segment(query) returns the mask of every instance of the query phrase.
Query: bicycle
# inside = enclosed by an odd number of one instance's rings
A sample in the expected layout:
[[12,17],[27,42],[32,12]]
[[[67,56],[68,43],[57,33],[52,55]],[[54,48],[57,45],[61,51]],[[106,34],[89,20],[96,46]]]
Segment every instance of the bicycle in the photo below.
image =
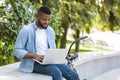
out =
[[[72,42],[68,50],[67,57],[66,56],[67,61],[67,65],[72,68],[72,69],[76,71],[76,68],[75,70],[73,62],[77,57],[78,59],[78,52],[70,53],[72,47],[74,43],[75,43],[84,39],[88,38],[88,36],[83,36],[85,37],[81,37]],[[80,79],[79,78],[79,80],[80,80]]]

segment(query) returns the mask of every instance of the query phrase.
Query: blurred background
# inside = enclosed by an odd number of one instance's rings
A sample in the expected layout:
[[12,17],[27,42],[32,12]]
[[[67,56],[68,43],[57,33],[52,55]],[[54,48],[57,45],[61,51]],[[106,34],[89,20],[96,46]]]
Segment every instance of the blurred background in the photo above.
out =
[[0,0],[0,66],[12,63],[18,61],[13,55],[13,50],[16,38],[18,33],[21,28],[26,26],[28,24],[35,21],[35,17],[36,11],[41,5],[45,5],[51,8],[52,12],[52,19],[50,25],[55,31],[56,35],[56,42],[57,48],[69,48],[69,47],[72,42],[80,37],[84,36],[88,36],[89,37],[77,43],[73,46],[71,51],[76,52],[92,52],[111,51],[119,51],[120,49],[120,4],[120,0]]

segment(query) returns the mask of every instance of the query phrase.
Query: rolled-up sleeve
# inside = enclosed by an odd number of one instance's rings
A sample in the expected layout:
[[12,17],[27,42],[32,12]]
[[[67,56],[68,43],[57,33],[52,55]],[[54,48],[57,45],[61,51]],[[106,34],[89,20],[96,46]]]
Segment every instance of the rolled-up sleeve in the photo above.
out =
[[24,57],[27,52],[28,54],[28,52],[25,48],[25,47],[27,43],[28,34],[25,28],[23,28],[19,33],[15,43],[14,50],[13,51],[15,56],[19,59],[23,59],[23,57]]

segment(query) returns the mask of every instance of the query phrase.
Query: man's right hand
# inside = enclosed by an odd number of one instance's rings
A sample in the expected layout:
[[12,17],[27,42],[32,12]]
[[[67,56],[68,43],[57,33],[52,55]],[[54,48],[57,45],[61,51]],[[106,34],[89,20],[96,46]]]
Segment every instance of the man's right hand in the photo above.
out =
[[27,53],[24,57],[24,59],[35,59],[41,62],[43,61],[44,56],[43,55],[39,55],[31,53]]
[[45,56],[41,55],[34,54],[33,59],[35,59],[41,62],[42,62],[44,57]]

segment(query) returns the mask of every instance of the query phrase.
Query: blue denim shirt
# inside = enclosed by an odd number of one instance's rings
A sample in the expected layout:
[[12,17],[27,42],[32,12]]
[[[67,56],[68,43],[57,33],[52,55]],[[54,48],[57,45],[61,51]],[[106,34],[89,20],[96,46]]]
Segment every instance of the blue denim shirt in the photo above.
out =
[[[16,40],[16,42],[14,48],[14,54],[17,58],[21,60],[21,63],[19,67],[19,71],[28,72],[33,72],[34,66],[34,61],[31,59],[23,59],[23,58],[26,54],[27,53],[31,53],[36,54],[36,45],[35,43],[36,39],[35,41],[36,37],[36,32],[37,28],[35,23],[36,22],[32,23],[20,30],[20,31]],[[47,36],[47,40],[49,48],[56,48],[55,39],[55,34],[52,28],[48,26],[47,30],[46,28],[45,31]]]

